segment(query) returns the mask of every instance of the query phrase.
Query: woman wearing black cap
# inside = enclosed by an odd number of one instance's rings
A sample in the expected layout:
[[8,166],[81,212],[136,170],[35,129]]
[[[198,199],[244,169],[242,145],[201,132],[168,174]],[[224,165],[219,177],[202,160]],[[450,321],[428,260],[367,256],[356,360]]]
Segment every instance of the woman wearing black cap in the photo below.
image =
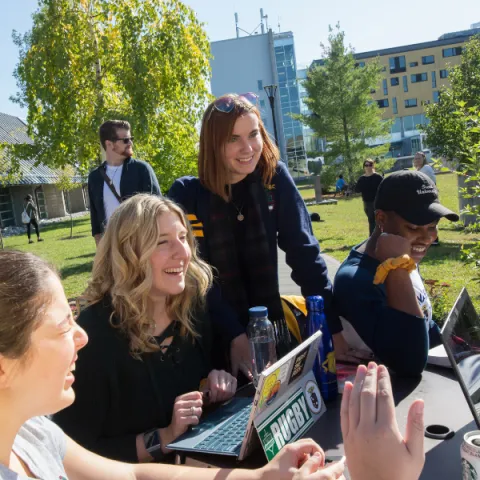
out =
[[364,242],[354,247],[338,271],[334,283],[334,301],[344,327],[343,334],[351,348],[368,349],[384,363],[398,373],[405,375],[416,375],[421,373],[425,366],[429,349],[440,342],[439,331],[432,318],[432,307],[418,270],[418,265],[437,236],[437,225],[442,216],[452,221],[458,221],[458,215],[441,205],[438,200],[438,192],[434,183],[423,173],[404,170],[393,174],[383,180],[378,189],[375,201],[375,214],[376,224],[373,234]]

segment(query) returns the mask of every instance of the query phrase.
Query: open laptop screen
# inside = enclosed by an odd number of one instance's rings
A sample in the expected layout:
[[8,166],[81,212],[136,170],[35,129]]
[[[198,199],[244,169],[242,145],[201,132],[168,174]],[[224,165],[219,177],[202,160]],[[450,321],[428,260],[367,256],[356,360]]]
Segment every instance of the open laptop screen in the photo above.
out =
[[442,338],[448,355],[478,427],[480,428],[480,321],[466,289],[464,288],[458,298],[447,319],[442,330]]

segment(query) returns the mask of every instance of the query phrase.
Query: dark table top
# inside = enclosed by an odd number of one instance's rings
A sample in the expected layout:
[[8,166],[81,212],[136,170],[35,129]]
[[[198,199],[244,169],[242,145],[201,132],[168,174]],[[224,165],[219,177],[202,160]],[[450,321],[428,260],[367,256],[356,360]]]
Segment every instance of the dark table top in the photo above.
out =
[[[453,438],[444,441],[425,438],[426,462],[420,480],[437,480],[442,479],[453,480],[461,478],[461,471],[460,448],[465,433],[477,429],[475,422],[461,389],[451,370],[438,367],[433,367],[424,372],[421,378],[416,379],[392,378],[396,408],[396,415],[400,430],[404,435],[409,405],[416,399],[425,399],[425,425],[438,424],[445,425],[456,432]],[[319,420],[304,436],[312,438],[320,444],[328,457],[343,456],[344,450],[340,426],[340,399],[327,405],[327,411]],[[256,468],[266,463],[265,457],[261,451],[256,451],[248,458],[242,462],[236,462],[228,458],[209,455],[189,455],[186,459],[186,464],[207,466]]]

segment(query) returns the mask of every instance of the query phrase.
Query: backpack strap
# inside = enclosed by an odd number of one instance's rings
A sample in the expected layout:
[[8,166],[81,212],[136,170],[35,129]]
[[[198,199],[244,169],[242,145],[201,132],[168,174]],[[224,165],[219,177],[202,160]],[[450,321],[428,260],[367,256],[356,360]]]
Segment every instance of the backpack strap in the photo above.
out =
[[116,189],[112,181],[108,176],[106,173],[104,166],[103,165],[99,167],[100,174],[101,174],[105,182],[119,203],[122,203],[122,199],[116,190]]

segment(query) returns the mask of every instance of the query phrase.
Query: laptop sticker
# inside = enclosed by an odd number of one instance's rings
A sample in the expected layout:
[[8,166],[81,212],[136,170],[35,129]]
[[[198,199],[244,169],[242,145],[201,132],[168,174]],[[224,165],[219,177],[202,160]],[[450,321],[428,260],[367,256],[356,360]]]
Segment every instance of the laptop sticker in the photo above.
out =
[[292,370],[288,384],[290,384],[300,377],[302,373],[307,359],[310,346],[309,346],[304,349],[296,356],[294,360],[294,364]]
[[268,460],[272,460],[279,451],[287,444],[293,442],[302,436],[305,431],[314,423],[314,419],[308,406],[306,397],[302,389],[299,389],[278,409],[257,427],[257,432]]
[[264,384],[258,405],[260,409],[265,406],[270,404],[274,401],[278,394],[283,383],[285,383],[287,375],[289,368],[290,362],[286,363],[288,364],[283,365],[268,376],[265,381]]
[[319,388],[316,382],[310,380],[306,383],[305,390],[305,394],[310,411],[314,414],[320,413],[322,406],[322,399]]

